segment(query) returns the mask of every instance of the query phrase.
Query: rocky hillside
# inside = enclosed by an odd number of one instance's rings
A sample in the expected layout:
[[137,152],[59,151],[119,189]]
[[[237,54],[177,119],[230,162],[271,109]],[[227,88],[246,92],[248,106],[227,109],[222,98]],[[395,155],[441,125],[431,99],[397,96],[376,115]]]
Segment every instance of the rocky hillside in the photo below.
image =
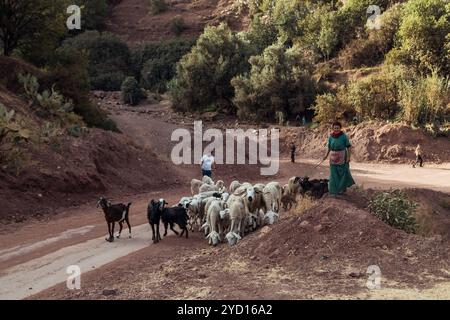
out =
[[180,36],[185,37],[195,37],[201,34],[206,25],[216,25],[222,21],[226,21],[234,30],[242,30],[249,22],[246,13],[239,5],[240,2],[235,0],[198,0],[194,1],[184,0],[170,0],[166,1],[167,5],[166,11],[156,14],[151,13],[149,1],[145,0],[122,0],[116,5],[112,7],[110,16],[106,24],[106,29],[129,43],[133,43],[147,41],[155,41],[171,39],[175,37],[170,26],[174,18],[179,17],[183,20],[185,28]]

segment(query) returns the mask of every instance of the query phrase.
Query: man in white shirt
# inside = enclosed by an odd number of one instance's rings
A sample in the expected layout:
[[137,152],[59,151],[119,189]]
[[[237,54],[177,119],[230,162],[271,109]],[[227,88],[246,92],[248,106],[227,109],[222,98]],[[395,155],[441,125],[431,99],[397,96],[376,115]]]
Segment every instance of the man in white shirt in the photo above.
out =
[[211,178],[212,176],[212,171],[213,167],[215,170],[215,162],[214,155],[214,151],[212,151],[210,152],[212,153],[203,155],[201,162],[202,176],[207,176]]

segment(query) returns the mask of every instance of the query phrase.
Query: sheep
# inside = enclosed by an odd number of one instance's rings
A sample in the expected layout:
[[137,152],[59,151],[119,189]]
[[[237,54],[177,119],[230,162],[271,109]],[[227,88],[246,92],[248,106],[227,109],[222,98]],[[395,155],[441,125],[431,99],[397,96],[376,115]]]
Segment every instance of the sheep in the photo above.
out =
[[[269,182],[263,190],[263,199],[265,206],[266,210],[266,214],[264,215],[263,219],[269,223],[267,224],[273,224],[277,220],[280,206],[282,192],[281,187],[278,182]],[[262,225],[262,221],[258,221],[259,225]]]
[[282,190],[282,195],[285,195],[289,193],[288,184],[284,184],[286,185],[283,185]]
[[236,181],[232,181],[229,188],[229,191],[231,194],[234,193],[234,192],[237,188],[241,186],[242,185],[238,182],[240,181],[234,180]]
[[192,197],[182,197],[178,203],[178,206],[185,208],[187,207],[185,206],[195,198]]
[[203,176],[202,181],[202,183],[211,184],[209,185],[214,185],[214,183],[212,179],[208,176]]
[[200,186],[204,183],[200,180],[196,179],[192,179],[191,182],[191,194],[193,195],[198,194]]
[[236,244],[240,240],[241,240],[244,233],[245,223],[245,217],[246,217],[244,200],[238,196],[231,196],[227,203],[228,208],[224,210],[224,215],[229,213],[230,226],[229,231],[226,236],[228,243],[232,246]]
[[292,195],[295,196],[298,194],[300,185],[300,177],[291,177],[288,182],[287,189],[287,193]]
[[222,192],[222,191],[224,188],[224,182],[221,180],[219,180],[213,185],[207,183],[203,183],[200,187],[199,190],[199,193],[207,192],[212,191]]
[[[185,208],[177,206],[173,207],[167,208],[163,207],[161,217],[165,228],[165,232],[163,236],[166,237],[168,232],[168,227],[170,224],[170,229],[178,236],[182,237],[185,232],[188,239],[188,230],[187,228],[188,216]],[[174,224],[177,224],[182,231],[180,235],[174,228]],[[163,199],[159,200],[165,205],[169,204]]]
[[205,215],[205,208],[208,198],[220,198],[221,194],[217,192],[204,192],[206,193],[201,193],[193,197],[195,198],[185,206],[188,211],[190,229],[193,231],[196,224],[199,228],[200,227]]
[[290,194],[283,194],[281,198],[281,201],[284,211],[287,211],[291,209],[293,205],[293,204],[297,204],[297,202],[294,196]]
[[243,183],[239,188],[235,190],[234,195],[239,196],[244,200],[245,207],[246,221],[245,227],[247,231],[254,231],[258,226],[257,219],[258,221],[259,211],[261,209],[265,210],[265,205],[262,198],[262,191],[259,187],[255,187],[248,183]]
[[97,209],[100,205],[105,215],[105,219],[107,223],[108,227],[108,231],[109,237],[105,240],[109,242],[114,242],[114,232],[115,222],[119,222],[120,229],[117,238],[120,238],[121,233],[123,226],[123,222],[126,222],[129,229],[129,236],[131,239],[131,227],[129,221],[129,209],[132,203],[128,203],[127,205],[123,204],[118,204],[112,205],[105,197],[101,197],[97,203]]
[[[160,222],[165,201],[162,198],[160,201],[156,201],[152,199],[148,206],[147,211],[147,217],[152,230],[152,237],[153,243],[158,243],[161,239],[161,237],[159,229]],[[155,225],[156,227],[156,235],[155,232]]]
[[221,200],[213,200],[208,208],[206,216],[206,222],[203,227],[207,227],[209,231],[207,237],[209,240],[209,244],[215,246],[222,241],[221,235],[223,235],[223,231],[221,221],[220,212],[225,208],[225,203]]

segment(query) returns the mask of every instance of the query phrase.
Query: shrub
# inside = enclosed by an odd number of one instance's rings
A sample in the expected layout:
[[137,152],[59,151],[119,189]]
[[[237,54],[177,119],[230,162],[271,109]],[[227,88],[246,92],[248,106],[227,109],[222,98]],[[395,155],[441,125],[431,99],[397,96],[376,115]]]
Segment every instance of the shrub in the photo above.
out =
[[314,110],[315,116],[314,120],[323,123],[331,123],[337,120],[345,119],[345,114],[347,111],[340,101],[339,101],[337,96],[333,94],[329,93],[325,93],[316,97],[315,103],[312,109]]
[[435,72],[431,76],[419,77],[413,80],[406,81],[400,90],[399,99],[399,103],[402,109],[402,119],[408,123],[414,125],[432,125],[432,131],[438,132],[438,128],[443,125],[450,118],[450,84],[449,79],[441,77]]
[[143,97],[143,94],[139,84],[134,77],[127,77],[122,84],[121,89],[123,102],[126,103],[133,105],[137,105]]
[[94,90],[99,90],[114,91],[119,90],[124,79],[131,73],[130,66],[130,52],[128,46],[118,38],[108,33],[101,33],[94,31],[88,31],[73,38],[66,40],[63,47],[76,49],[80,52],[87,51],[89,62],[88,69],[91,87]]
[[167,11],[168,7],[166,1],[164,0],[149,0],[149,6],[151,14],[156,15],[161,13]]
[[244,35],[245,39],[254,46],[255,50],[255,54],[261,54],[264,50],[264,49],[273,44],[277,41],[278,34],[275,25],[268,20],[259,14],[252,19],[250,28]]
[[131,63],[134,76],[140,82],[142,87],[146,89],[162,92],[167,91],[167,82],[171,80],[175,75],[177,62],[190,50],[195,43],[194,39],[173,39],[175,40],[164,41],[153,43],[146,43],[138,46],[133,49],[131,55]]
[[170,82],[170,92],[173,103],[173,108],[179,111],[200,110],[214,103],[218,103],[224,106],[231,106],[231,100],[234,94],[234,90],[230,82],[232,78],[239,74],[244,73],[249,69],[248,57],[252,54],[250,45],[235,34],[224,23],[216,27],[207,26],[205,31],[199,38],[196,44],[188,54],[183,57],[177,65],[177,70],[175,78]]
[[74,105],[73,110],[76,114],[81,116],[88,127],[97,127],[106,130],[118,131],[112,120],[108,119],[107,114],[100,109],[96,104],[92,103],[89,99],[90,86],[88,70],[89,61],[87,53],[79,51],[73,48],[63,46],[57,50],[49,66],[50,70],[48,78],[49,85],[54,83],[57,90],[64,96],[72,100]]
[[50,90],[44,90],[39,94],[39,84],[36,78],[31,75],[25,75],[19,74],[19,80],[23,85],[30,103],[30,107],[35,111],[38,116],[42,117],[51,118],[62,123],[77,123],[81,122],[79,117],[72,113],[73,109],[73,100],[67,99],[55,89],[55,85],[52,86]]
[[285,113],[288,117],[292,115],[301,113],[305,111],[313,101],[315,90],[315,86],[311,74],[312,65],[309,60],[305,58],[302,51],[297,46],[292,48],[286,49],[280,44],[269,46],[261,55],[250,57],[251,70],[248,75],[241,75],[236,77],[231,81],[236,93],[233,101],[238,110],[238,117],[242,119],[260,120],[275,119],[277,112]]
[[176,17],[172,18],[169,24],[170,28],[170,30],[174,35],[179,36],[183,33],[183,31],[187,29],[187,27],[184,20],[181,16],[174,16]]
[[410,0],[404,4],[399,30],[397,35],[398,39],[398,45],[393,52],[389,54],[389,61],[395,63],[401,63],[412,66],[421,72],[431,73],[435,70],[439,70],[440,74],[447,75],[450,73],[450,56],[449,52],[450,42],[450,7],[447,0]]
[[395,228],[403,230],[409,233],[416,233],[418,229],[418,225],[413,215],[417,207],[417,204],[409,200],[405,193],[400,190],[394,189],[393,190],[376,193],[369,202],[369,209],[371,213],[384,222]]

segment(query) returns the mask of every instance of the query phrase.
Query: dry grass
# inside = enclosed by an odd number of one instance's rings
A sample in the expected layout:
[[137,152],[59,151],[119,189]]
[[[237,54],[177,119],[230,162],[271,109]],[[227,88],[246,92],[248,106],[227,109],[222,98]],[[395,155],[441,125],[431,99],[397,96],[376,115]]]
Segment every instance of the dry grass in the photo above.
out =
[[296,217],[300,216],[304,213],[312,208],[317,205],[318,201],[315,199],[308,196],[298,196],[297,199],[297,203],[293,208],[286,212],[287,213],[283,216],[290,217]]

